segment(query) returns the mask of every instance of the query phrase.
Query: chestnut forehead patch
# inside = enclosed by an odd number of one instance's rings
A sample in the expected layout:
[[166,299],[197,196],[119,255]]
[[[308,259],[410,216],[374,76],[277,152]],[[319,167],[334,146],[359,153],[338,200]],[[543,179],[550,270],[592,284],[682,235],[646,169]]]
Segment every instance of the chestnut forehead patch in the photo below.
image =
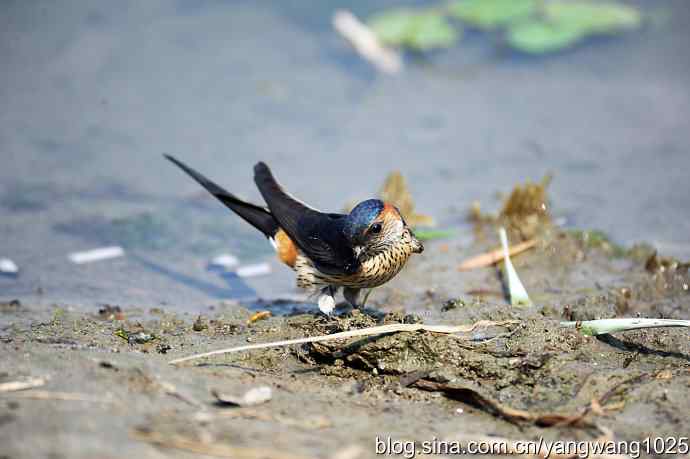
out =
[[389,217],[400,218],[400,214],[394,205],[387,203],[383,205],[383,210],[381,211],[381,215],[385,217]]
[[398,210],[394,206],[389,204],[385,204],[383,209],[378,219],[377,220],[383,223],[386,232],[390,234],[396,234],[396,235],[402,231],[404,227],[403,225],[403,221]]
[[383,221],[400,220],[401,218],[399,213],[397,209],[393,205],[386,203],[383,208],[380,214],[380,220]]

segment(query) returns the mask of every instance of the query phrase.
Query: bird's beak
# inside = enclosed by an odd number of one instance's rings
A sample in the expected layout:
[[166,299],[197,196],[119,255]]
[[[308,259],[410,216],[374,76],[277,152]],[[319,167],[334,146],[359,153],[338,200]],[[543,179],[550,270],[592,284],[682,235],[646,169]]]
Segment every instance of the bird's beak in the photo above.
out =
[[412,240],[411,242],[412,244],[413,253],[421,253],[424,251],[424,247],[421,241],[417,239],[413,232],[411,230],[410,232]]

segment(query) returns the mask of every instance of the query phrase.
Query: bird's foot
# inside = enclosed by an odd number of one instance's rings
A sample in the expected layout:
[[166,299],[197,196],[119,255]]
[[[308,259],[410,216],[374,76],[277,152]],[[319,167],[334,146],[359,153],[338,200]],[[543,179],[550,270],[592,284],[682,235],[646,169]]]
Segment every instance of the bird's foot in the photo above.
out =
[[343,289],[343,294],[345,299],[352,307],[356,309],[360,309],[363,305],[359,301],[361,289],[357,288],[347,287]]

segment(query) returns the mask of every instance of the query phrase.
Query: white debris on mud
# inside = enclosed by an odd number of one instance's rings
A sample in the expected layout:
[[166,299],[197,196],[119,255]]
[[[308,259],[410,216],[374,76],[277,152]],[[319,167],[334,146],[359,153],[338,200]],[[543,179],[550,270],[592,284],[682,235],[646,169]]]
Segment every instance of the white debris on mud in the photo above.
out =
[[239,263],[239,259],[233,255],[229,254],[222,254],[215,257],[210,261],[209,266],[213,268],[218,268],[222,269],[229,270],[236,267]]
[[268,386],[258,386],[247,391],[241,396],[235,396],[223,393],[215,389],[211,390],[212,395],[220,402],[222,403],[245,407],[258,405],[270,401],[272,397],[272,389]]
[[0,273],[13,274],[14,274],[18,273],[19,269],[15,262],[8,258],[0,258]]
[[87,251],[71,253],[67,256],[74,264],[84,264],[124,256],[124,248],[117,246],[112,246],[108,247],[103,247]]
[[241,266],[236,270],[236,274],[240,277],[246,278],[251,277],[255,277],[270,274],[272,271],[271,265],[268,263],[259,263],[257,264]]

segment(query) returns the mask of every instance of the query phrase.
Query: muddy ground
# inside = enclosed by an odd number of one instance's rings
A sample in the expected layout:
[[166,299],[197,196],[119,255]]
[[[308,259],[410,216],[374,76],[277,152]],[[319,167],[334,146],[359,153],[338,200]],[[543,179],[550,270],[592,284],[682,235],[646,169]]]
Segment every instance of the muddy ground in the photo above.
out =
[[[495,266],[463,273],[456,271],[461,260],[495,246],[495,238],[487,237],[469,245],[454,240],[428,242],[424,256],[415,258],[397,279],[374,292],[364,313],[343,307],[335,318],[320,316],[313,305],[278,302],[259,304],[257,309],[274,310],[273,317],[247,324],[257,306],[225,302],[209,305],[201,316],[171,314],[160,308],[108,305],[85,315],[63,304],[48,310],[13,301],[0,306],[0,383],[41,378],[45,384],[28,390],[0,393],[0,458],[47,457],[193,457],[199,453],[240,458],[354,458],[375,456],[375,438],[424,441],[493,435],[518,440],[543,438],[588,440],[605,437],[628,441],[690,434],[690,343],[688,329],[655,329],[589,337],[575,329],[559,327],[559,321],[632,316],[690,318],[688,265],[655,256],[646,246],[628,250],[613,246],[597,233],[571,233],[552,228],[531,251],[515,257],[514,263],[536,305],[528,308],[511,308],[504,298],[500,272]],[[471,324],[481,320],[503,323],[455,336],[409,332],[223,355],[172,366],[168,361],[196,353],[238,345],[332,333],[385,323]],[[258,406],[236,407],[218,404],[211,390],[238,395],[263,384],[272,387],[272,400]],[[472,288],[461,293],[454,289],[460,276]]]

